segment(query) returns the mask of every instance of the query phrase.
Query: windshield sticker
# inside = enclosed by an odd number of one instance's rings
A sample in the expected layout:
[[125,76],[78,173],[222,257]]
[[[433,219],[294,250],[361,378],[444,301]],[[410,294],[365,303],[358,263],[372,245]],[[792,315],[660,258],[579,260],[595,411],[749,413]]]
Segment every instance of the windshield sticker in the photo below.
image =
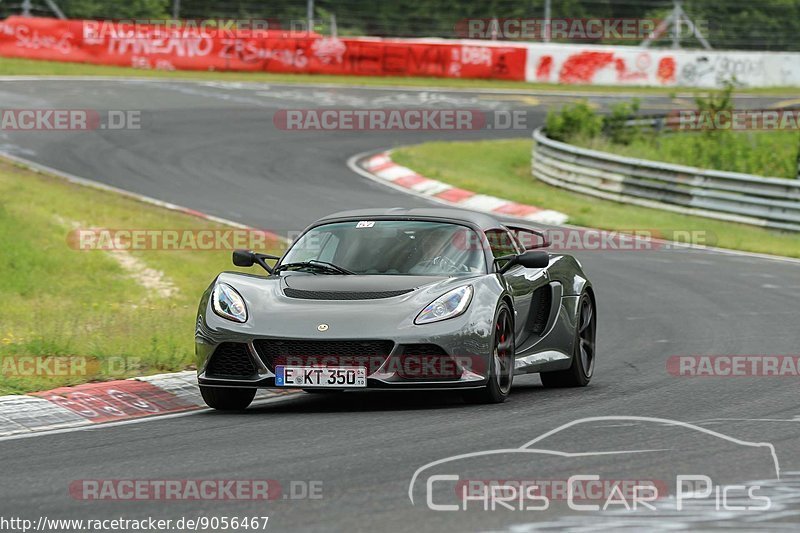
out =
[[374,226],[375,222],[373,221],[359,221],[357,224],[356,228],[370,228]]

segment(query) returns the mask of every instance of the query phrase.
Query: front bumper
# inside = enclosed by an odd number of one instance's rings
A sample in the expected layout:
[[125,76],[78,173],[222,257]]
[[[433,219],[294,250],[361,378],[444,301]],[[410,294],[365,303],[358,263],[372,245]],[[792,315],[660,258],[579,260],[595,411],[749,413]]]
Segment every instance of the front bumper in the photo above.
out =
[[[385,355],[335,359],[331,358],[308,359],[289,355],[286,360],[275,360],[257,348],[258,340],[251,340],[245,343],[240,343],[241,349],[237,356],[246,359],[252,366],[252,372],[239,376],[222,375],[210,362],[221,345],[197,344],[198,354],[206,351],[205,362],[198,374],[198,383],[207,386],[290,389],[307,387],[275,387],[275,364],[287,364],[299,366],[367,366],[367,389],[443,389],[476,388],[484,385],[488,378],[489,358],[484,354],[450,353],[439,345],[440,351],[422,356],[408,356],[408,348],[424,343],[393,342],[391,350]],[[316,341],[316,339],[292,339],[270,338],[275,341]],[[353,390],[365,390],[361,387]]]
[[[275,387],[275,365],[314,366],[367,366],[367,389],[392,388],[402,389],[479,387],[487,382],[492,331],[497,295],[491,290],[478,291],[467,311],[458,317],[423,325],[414,324],[414,318],[434,296],[422,290],[389,299],[357,301],[300,301],[280,295],[277,288],[248,291],[245,283],[255,283],[260,280],[245,278],[237,281],[237,288],[246,300],[251,316],[246,323],[236,323],[217,316],[210,307],[208,290],[200,304],[195,330],[196,362],[199,384],[209,386],[250,387],[264,388]],[[424,375],[409,375],[396,358],[409,358],[405,349],[410,346],[433,346],[440,357],[455,361],[458,371],[426,380]],[[246,372],[239,365],[235,376],[223,375],[212,365],[216,350],[226,344],[237,344],[247,362]],[[321,362],[306,364],[296,355],[345,356],[351,359],[339,364]],[[352,358],[367,356],[370,360],[368,365],[352,365]],[[264,342],[283,346],[281,350],[265,353]],[[297,355],[283,345],[306,344]],[[336,345],[317,353],[313,343]],[[274,361],[275,353],[290,359],[285,362]],[[362,353],[358,343],[362,343],[372,352]],[[450,360],[447,368],[455,368]]]

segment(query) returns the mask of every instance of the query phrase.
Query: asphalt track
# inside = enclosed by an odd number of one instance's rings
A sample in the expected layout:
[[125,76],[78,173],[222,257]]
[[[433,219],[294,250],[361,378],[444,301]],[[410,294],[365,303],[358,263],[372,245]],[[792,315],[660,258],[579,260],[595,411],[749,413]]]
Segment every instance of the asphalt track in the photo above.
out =
[[[695,354],[798,354],[800,264],[712,252],[662,249],[650,251],[610,251],[577,253],[596,286],[599,305],[598,367],[591,387],[579,390],[544,390],[535,376],[518,378],[511,399],[501,406],[469,406],[449,394],[348,394],[336,397],[308,395],[258,406],[238,415],[212,412],[0,442],[0,515],[33,518],[173,518],[203,516],[270,516],[270,530],[444,531],[591,528],[794,529],[800,521],[800,412],[796,377],[712,378],[674,377],[665,369],[669,356]],[[468,139],[528,136],[526,131],[426,132],[287,132],[274,128],[271,115],[280,108],[448,106],[487,109],[528,109],[533,126],[540,123],[547,108],[572,97],[474,93],[139,81],[1,81],[0,101],[5,108],[75,108],[143,110],[141,131],[70,133],[4,133],[0,149],[60,170],[234,220],[281,232],[300,229],[317,217],[341,209],[375,206],[421,206],[427,203],[354,174],[344,162],[355,153],[436,139]],[[557,501],[546,511],[494,510],[428,511],[424,492],[412,487],[413,505],[408,487],[417,469],[438,459],[485,450],[516,448],[549,431],[589,417],[653,417],[667,420],[623,419],[588,420],[544,438],[538,447],[588,455],[521,458],[514,455],[486,463],[468,459],[449,472],[471,479],[565,479],[576,474],[597,474],[606,479],[658,479],[674,486],[676,474],[707,474],[718,481],[752,483],[777,477],[771,461],[741,441],[773,444],[782,480],[757,482],[773,499],[770,511],[723,511],[711,500],[681,512],[647,511],[628,516],[610,512],[578,512]],[[291,481],[322,481],[322,499],[282,498],[275,501],[78,501],[67,490],[75,479],[275,479],[288,491]],[[645,109],[660,110],[673,105],[664,98],[645,99]],[[651,450],[636,454],[595,455],[587,452]],[[713,430],[731,438],[727,440],[696,429]],[[610,99],[594,98],[600,106]],[[750,100],[754,108],[766,102]]]

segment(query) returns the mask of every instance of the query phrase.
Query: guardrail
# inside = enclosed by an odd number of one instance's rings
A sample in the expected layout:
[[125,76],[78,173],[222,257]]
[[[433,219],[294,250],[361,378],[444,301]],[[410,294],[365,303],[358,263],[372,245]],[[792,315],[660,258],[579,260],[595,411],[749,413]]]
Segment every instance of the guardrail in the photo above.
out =
[[540,127],[533,134],[532,173],[534,177],[548,184],[593,196],[625,203],[788,231],[800,231],[800,180],[756,176],[747,174],[703,169],[654,161],[624,157],[600,151],[582,148],[548,138]]

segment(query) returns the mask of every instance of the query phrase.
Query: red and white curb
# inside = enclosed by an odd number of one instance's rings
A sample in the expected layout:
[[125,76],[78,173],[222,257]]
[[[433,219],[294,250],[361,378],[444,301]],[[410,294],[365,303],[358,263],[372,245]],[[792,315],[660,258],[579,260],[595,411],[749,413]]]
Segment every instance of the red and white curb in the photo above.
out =
[[[116,422],[155,416],[189,412],[207,408],[199,392],[195,371],[180,372],[98,383],[91,383],[22,395],[0,396],[0,438]],[[256,396],[256,401],[290,395],[296,392],[292,390],[260,390]]]
[[567,215],[556,211],[519,203],[454,187],[446,183],[425,177],[406,167],[399,165],[392,161],[390,152],[383,152],[359,160],[358,165],[373,177],[413,193],[447,205],[497,215],[510,216],[543,224],[554,225],[564,224],[568,219]]

